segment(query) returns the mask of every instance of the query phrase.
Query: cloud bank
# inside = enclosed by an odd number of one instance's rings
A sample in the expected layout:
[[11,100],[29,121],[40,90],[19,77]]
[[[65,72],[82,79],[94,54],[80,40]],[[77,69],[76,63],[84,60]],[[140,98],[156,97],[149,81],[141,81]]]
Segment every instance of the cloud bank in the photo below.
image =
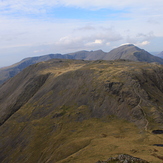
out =
[[120,2],[117,0],[112,1],[110,0],[54,0],[11,0],[0,0],[0,23],[1,21],[0,30],[0,56],[1,58],[0,67],[2,67],[4,63],[3,58],[10,56],[13,58],[22,58],[25,56],[43,55],[49,53],[66,53],[81,50],[94,50],[101,49],[105,51],[109,51],[114,47],[128,42],[144,48],[149,51],[161,51],[163,50],[161,45],[163,40],[163,21],[162,23],[163,15],[163,1],[159,0],[148,0],[150,1],[142,0],[124,0]]

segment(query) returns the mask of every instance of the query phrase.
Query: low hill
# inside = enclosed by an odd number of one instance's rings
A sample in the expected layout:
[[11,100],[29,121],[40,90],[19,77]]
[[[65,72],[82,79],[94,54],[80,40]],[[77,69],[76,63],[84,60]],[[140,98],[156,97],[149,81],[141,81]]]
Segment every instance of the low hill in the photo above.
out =
[[162,158],[163,148],[154,145],[157,144],[162,144],[163,135],[157,135],[153,134],[152,130],[163,130],[163,81],[163,66],[158,64],[152,64],[141,62],[136,62],[119,60],[115,61],[104,61],[100,60],[96,61],[72,60],[57,59],[38,63],[30,66],[8,81],[0,87],[0,157],[1,163],[23,163],[35,162],[58,163],[94,163],[100,160],[106,160],[110,157],[113,157],[121,153],[131,155],[153,163],[162,163]]

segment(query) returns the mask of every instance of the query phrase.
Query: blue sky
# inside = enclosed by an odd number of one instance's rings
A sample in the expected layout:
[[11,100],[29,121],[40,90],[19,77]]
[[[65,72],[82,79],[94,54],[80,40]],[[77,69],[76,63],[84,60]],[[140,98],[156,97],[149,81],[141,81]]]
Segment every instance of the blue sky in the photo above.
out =
[[0,67],[7,66],[19,61],[24,58],[52,53],[61,53],[63,54],[81,50],[96,50],[101,49],[108,52],[114,48],[126,43],[131,43],[150,52],[157,52],[163,51],[162,43],[163,43],[163,0],[122,0],[124,1],[115,0],[58,0],[0,0]]
[[90,10],[85,8],[73,7],[69,7],[62,6],[54,8],[53,8],[49,11],[47,11],[46,15],[52,17],[50,18],[63,19],[77,19],[91,21],[107,21],[108,19],[110,20],[127,19],[122,17],[121,14],[127,13],[129,11],[121,10],[119,8],[119,10],[108,8],[110,9],[104,8],[103,8],[96,10]]

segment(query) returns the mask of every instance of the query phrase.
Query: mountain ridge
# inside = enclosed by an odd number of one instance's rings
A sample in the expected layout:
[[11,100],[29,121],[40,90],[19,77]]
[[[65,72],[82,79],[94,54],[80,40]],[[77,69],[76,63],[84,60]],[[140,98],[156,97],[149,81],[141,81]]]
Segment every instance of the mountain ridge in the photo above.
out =
[[162,137],[152,133],[153,130],[163,130],[163,103],[162,99],[163,95],[163,65],[141,62],[136,62],[123,60],[109,61],[99,60],[95,61],[75,60],[53,59],[52,60],[41,62],[31,65],[9,80],[0,87],[0,120],[1,124],[0,129],[0,159],[2,163],[8,162],[9,163],[15,162],[20,163],[36,162],[73,163],[88,163],[97,162],[97,160],[104,160],[122,152],[133,156],[138,157],[153,163],[162,163],[161,157],[163,149],[152,145],[162,143]]
[[59,54],[52,54],[35,57],[32,57],[26,58],[19,62],[15,64],[8,67],[2,68],[0,70],[0,84],[4,83],[5,81],[19,73],[21,71],[25,68],[32,64],[34,64],[42,61],[46,61],[50,59],[69,59],[88,60],[110,60],[123,59],[135,61],[147,62],[151,63],[152,62],[156,62],[162,64],[163,64],[163,59],[160,58],[152,55],[146,51],[137,47],[132,44],[128,44],[130,45],[124,45],[114,49],[109,52],[104,52],[101,50],[93,51],[89,51],[83,50],[85,51],[80,51],[72,53],[64,54],[64,55],[57,53]]

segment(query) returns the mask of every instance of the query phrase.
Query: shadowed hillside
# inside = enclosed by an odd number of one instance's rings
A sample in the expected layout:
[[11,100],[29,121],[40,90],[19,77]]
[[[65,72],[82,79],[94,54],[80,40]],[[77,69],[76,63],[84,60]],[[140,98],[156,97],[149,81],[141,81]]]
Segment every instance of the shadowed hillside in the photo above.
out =
[[156,135],[151,132],[154,130],[163,130],[163,72],[163,67],[162,65],[128,61],[123,60],[111,61],[105,61],[63,60],[59,59],[39,63],[32,65],[24,70],[0,87],[0,145],[0,159],[2,163],[8,162],[27,163],[31,162],[62,163],[91,163],[100,160],[105,160],[118,154],[123,153],[138,157],[153,163],[162,163],[162,158],[163,148],[153,144],[161,144],[163,139],[163,135]]
[[8,67],[5,67],[0,69],[0,84],[4,83],[7,80],[13,77],[25,68],[33,64],[40,62],[49,60],[54,58],[58,59],[56,58],[65,59],[72,59],[71,55],[69,58],[67,55],[64,56],[60,54],[50,54],[48,55],[40,56],[36,57],[32,57],[26,58],[19,62]]

